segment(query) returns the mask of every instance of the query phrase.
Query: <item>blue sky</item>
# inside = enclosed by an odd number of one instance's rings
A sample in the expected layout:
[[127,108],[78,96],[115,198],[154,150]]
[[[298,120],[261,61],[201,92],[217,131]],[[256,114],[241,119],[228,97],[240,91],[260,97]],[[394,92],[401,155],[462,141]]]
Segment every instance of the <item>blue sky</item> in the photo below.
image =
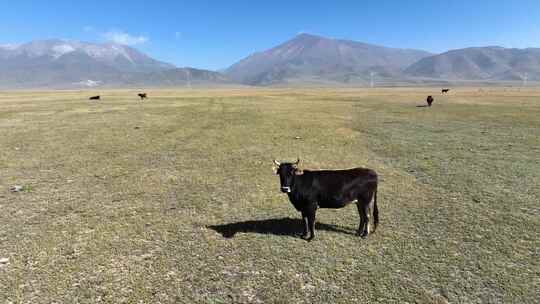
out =
[[130,44],[155,58],[183,66],[213,69],[223,68],[256,51],[263,50],[289,39],[300,32],[305,32],[338,38],[343,38],[394,47],[415,48],[436,52],[471,46],[499,45],[509,47],[540,47],[540,0],[520,1],[498,0],[442,1],[434,0],[390,1],[386,0],[370,1],[234,1],[141,1],[137,0],[103,1],[50,1],[0,0],[0,44],[25,42],[37,39],[58,38],[100,42],[111,40]]

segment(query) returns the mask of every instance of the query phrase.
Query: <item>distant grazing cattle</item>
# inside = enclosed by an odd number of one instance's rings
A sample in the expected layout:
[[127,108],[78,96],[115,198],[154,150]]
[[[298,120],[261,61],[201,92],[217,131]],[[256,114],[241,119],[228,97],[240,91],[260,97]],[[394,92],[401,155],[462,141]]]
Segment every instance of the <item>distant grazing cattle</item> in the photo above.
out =
[[451,90],[449,89],[442,89],[441,92],[443,94],[445,94],[449,92]]
[[377,202],[377,195],[378,177],[376,171],[365,168],[357,168],[345,170],[299,170],[298,165],[300,160],[294,163],[281,163],[275,160],[276,172],[280,179],[281,191],[287,194],[291,203],[302,214],[303,222],[303,239],[310,241],[316,236],[314,231],[316,212],[318,208],[330,208],[335,209],[344,207],[355,200],[360,217],[360,222],[357,234],[365,238],[369,233],[369,222],[371,201],[373,200],[373,211],[374,223],[373,232],[375,231],[379,221]]
[[145,93],[139,93],[138,95],[141,99],[142,100],[146,99],[147,98],[147,94]]
[[90,100],[100,100],[100,96],[98,94],[97,96],[93,96],[88,99]]
[[428,96],[426,100],[428,104],[428,105],[430,108],[432,104],[434,100],[434,99],[431,95],[429,96]]

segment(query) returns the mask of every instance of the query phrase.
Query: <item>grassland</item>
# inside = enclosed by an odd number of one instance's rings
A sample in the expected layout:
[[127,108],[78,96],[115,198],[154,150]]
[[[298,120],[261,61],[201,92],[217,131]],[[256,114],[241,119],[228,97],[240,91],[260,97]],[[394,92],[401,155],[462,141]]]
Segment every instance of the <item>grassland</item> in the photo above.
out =
[[[0,95],[0,262],[0,303],[449,303],[538,303],[540,292],[540,89],[456,89],[448,96],[437,95],[433,108],[417,107],[433,89],[336,90],[148,90],[150,100],[140,103],[132,90],[100,92],[104,100],[95,104],[85,99],[97,92],[5,92]],[[338,211],[324,210],[318,213],[317,239],[309,244],[295,235],[301,228],[297,213],[278,189],[278,179],[272,173],[272,159],[291,160],[299,156],[305,168],[344,168],[363,165],[377,170],[382,178],[379,193],[380,229],[366,240],[354,236],[359,221],[354,205]],[[12,185],[24,186],[19,194],[8,191]]]

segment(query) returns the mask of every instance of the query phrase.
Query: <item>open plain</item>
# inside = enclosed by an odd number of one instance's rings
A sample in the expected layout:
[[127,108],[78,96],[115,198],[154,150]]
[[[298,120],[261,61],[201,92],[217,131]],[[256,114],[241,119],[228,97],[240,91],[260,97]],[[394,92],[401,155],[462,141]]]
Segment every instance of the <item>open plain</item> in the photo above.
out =
[[[206,89],[148,90],[148,100],[140,101],[135,90],[83,91],[13,91],[0,93],[0,303],[496,303],[538,303],[540,292],[540,88],[453,88],[447,96],[432,88],[383,89]],[[279,189],[279,181],[272,171],[272,159],[294,160],[299,156],[301,168],[345,168],[363,166],[375,169],[381,177],[378,200],[381,222],[378,231],[364,240],[355,235],[359,218],[354,205],[338,210],[319,210],[317,217],[317,237],[311,244],[299,238],[301,223],[299,215]],[[436,97],[432,108],[424,107],[427,94]],[[100,94],[103,100],[94,103],[87,97]],[[17,193],[9,189],[21,185]]]

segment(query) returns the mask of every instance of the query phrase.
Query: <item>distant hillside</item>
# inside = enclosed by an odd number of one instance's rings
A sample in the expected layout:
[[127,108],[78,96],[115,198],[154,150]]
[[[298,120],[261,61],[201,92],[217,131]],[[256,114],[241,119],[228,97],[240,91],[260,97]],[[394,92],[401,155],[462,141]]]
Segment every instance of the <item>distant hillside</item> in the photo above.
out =
[[189,83],[210,83],[214,81],[222,83],[225,77],[214,72],[187,68],[183,69],[176,69],[173,65],[156,60],[128,46],[109,43],[100,44],[75,41],[55,40],[43,40],[28,43],[17,46],[11,45],[0,45],[0,87],[7,88],[39,88],[117,86],[134,84],[141,85],[177,85]]
[[86,64],[95,64],[106,67],[125,72],[146,72],[174,68],[173,65],[155,60],[144,54],[130,47],[111,43],[107,43],[101,44],[53,39],[54,40],[43,40],[30,42],[19,46],[10,45],[4,46],[0,46],[0,59],[3,67],[17,68],[38,65],[43,68],[61,68],[66,65],[71,65],[78,64],[82,66]]
[[364,82],[370,78],[370,73],[375,72],[379,78],[391,78],[400,76],[402,69],[419,60],[432,54],[419,50],[397,49],[346,40],[333,39],[307,34],[301,34],[288,41],[271,49],[254,54],[232,65],[225,72],[231,79],[245,84],[256,85],[263,85],[287,82],[310,81],[324,81],[344,83]]
[[190,68],[176,68],[162,71],[147,73],[141,73],[131,74],[123,81],[127,84],[155,86],[176,86],[203,85],[232,84],[232,82],[224,75],[220,73],[212,71]]
[[454,50],[422,59],[405,70],[406,75],[414,77],[420,77],[456,80],[478,80],[511,81],[521,80],[526,75],[529,80],[540,80],[540,49],[536,48],[520,49],[514,49],[499,47],[477,47]]

